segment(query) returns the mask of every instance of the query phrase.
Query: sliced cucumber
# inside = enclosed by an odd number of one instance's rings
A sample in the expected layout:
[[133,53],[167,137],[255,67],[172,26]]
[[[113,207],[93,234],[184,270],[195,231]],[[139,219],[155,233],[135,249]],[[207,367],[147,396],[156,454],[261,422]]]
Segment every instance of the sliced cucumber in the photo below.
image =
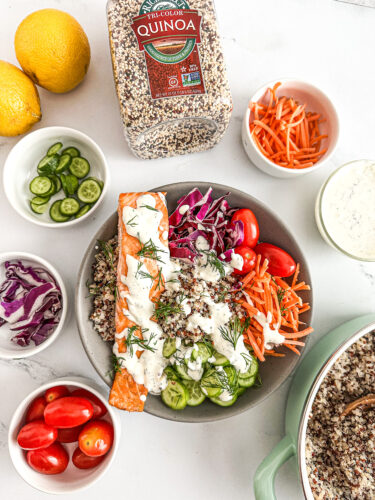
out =
[[188,373],[188,367],[184,364],[176,364],[174,367],[178,375],[184,380],[192,381],[193,380]]
[[104,182],[101,180],[95,177],[87,177],[86,181],[87,180],[93,180],[97,182],[101,188],[102,190],[104,186]]
[[198,342],[194,345],[197,346],[197,349],[193,349],[191,356],[192,359],[195,360],[199,357],[201,358],[202,362],[202,363],[206,363],[211,356],[212,355],[212,351],[209,346],[206,343],[202,342]]
[[72,160],[72,157],[68,154],[63,154],[60,158],[57,166],[55,172],[57,173],[61,173],[65,171],[69,166]]
[[42,205],[46,204],[49,200],[51,198],[45,196],[41,197],[40,196],[36,196],[32,198],[31,203],[34,205]]
[[216,370],[213,368],[209,368],[203,376],[201,380],[201,387],[203,392],[209,397],[215,397],[220,395],[223,390],[219,379]]
[[250,363],[247,371],[243,373],[239,372],[239,379],[244,379],[254,377],[258,374],[259,368],[259,364],[257,359],[252,354],[248,353],[248,355],[247,355],[251,361]]
[[52,181],[49,177],[45,176],[38,176],[33,179],[30,183],[29,188],[32,193],[39,196],[48,196],[48,192],[50,191],[53,186],[53,182]]
[[59,152],[63,145],[61,142],[57,142],[50,147],[47,152],[47,156],[51,156]]
[[176,344],[176,340],[177,339],[168,337],[164,342],[163,347],[163,352],[162,350],[163,355],[165,358],[169,358],[175,353],[177,349]]
[[91,205],[87,204],[85,205],[83,205],[75,216],[75,218],[79,218],[83,216],[91,209]]
[[223,367],[223,369],[227,376],[229,385],[233,390],[237,389],[238,385],[238,373],[236,369],[232,365],[228,365]]
[[45,213],[48,207],[48,202],[43,204],[35,204],[31,199],[30,204],[31,210],[35,213],[40,215],[41,214]]
[[84,158],[80,157],[74,157],[71,162],[69,166],[69,168],[70,172],[78,178],[81,179],[87,176],[90,170],[90,165],[88,161]]
[[54,174],[52,174],[48,176],[53,182],[54,184],[54,194],[55,194],[61,190],[61,186],[62,186],[60,178],[56,175]]
[[78,189],[79,183],[78,178],[71,174],[67,174],[65,177],[65,181],[66,189],[67,192],[70,196],[76,193],[77,189]]
[[179,382],[175,380],[169,380],[167,387],[161,392],[161,397],[164,403],[169,407],[174,410],[182,410],[186,407],[188,398],[188,393],[186,388]]
[[176,372],[171,366],[167,366],[164,370],[164,374],[166,375],[168,380],[179,380],[179,378]]
[[73,147],[67,147],[62,151],[62,155],[67,154],[69,154],[72,158],[80,156],[80,152],[77,148]]
[[238,387],[237,391],[237,395],[238,397],[242,395],[246,390],[246,388],[244,387],[240,387],[242,386]]
[[231,406],[236,402],[237,398],[237,394],[234,394],[231,399],[227,400],[222,400],[218,397],[211,397],[210,400],[214,403],[218,405],[223,407],[227,407]]
[[188,396],[187,405],[190,406],[197,406],[201,404],[205,399],[206,397],[201,388],[200,383],[201,382],[187,382],[183,384],[186,386],[188,392]]
[[61,201],[61,203],[59,207],[61,214],[65,216],[71,216],[77,214],[80,208],[79,202],[74,198],[70,197],[67,197]]
[[80,201],[84,203],[95,203],[99,198],[101,194],[101,189],[99,185],[96,181],[90,179],[88,180],[84,180],[80,185],[77,192],[77,195]]
[[254,385],[256,381],[257,376],[252,376],[254,377],[242,378],[238,377],[238,384],[240,388],[248,388]]
[[41,175],[54,174],[57,167],[58,166],[60,157],[56,154],[51,155],[53,156],[46,156],[39,161],[37,168],[38,173]]
[[218,366],[225,366],[229,364],[229,360],[223,355],[217,351],[215,349],[212,355],[215,359],[212,362],[213,365]]
[[62,202],[62,200],[56,200],[52,205],[49,212],[51,219],[56,222],[64,222],[68,221],[70,217],[68,216],[63,215],[60,210],[60,206]]

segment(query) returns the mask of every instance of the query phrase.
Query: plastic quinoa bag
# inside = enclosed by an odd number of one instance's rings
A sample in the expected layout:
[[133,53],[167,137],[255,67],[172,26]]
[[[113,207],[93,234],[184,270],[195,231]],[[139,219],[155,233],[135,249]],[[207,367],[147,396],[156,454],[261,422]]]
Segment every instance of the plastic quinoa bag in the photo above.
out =
[[229,122],[232,108],[232,101],[217,26],[213,0],[110,0],[107,5],[109,32],[114,75],[125,134],[134,154],[145,159],[164,157],[206,150],[218,143],[225,131]]

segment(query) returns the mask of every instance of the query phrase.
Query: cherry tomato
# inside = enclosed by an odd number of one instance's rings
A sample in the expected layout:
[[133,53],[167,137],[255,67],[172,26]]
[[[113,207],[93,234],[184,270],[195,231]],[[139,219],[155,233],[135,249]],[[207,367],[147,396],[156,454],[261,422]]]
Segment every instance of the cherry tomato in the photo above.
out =
[[39,473],[50,475],[62,473],[67,467],[69,462],[69,458],[68,454],[64,448],[60,443],[54,443],[45,449],[28,451],[26,457],[28,465]]
[[48,447],[50,445],[56,440],[57,436],[57,429],[48,425],[42,420],[36,420],[29,423],[22,427],[18,434],[17,439],[18,443],[20,447],[26,450],[34,450]]
[[106,407],[100,399],[93,394],[88,391],[88,390],[81,388],[74,390],[71,394],[72,396],[83,397],[87,399],[92,403],[93,407],[93,419],[100,418],[103,416],[107,413],[107,409]]
[[56,400],[46,406],[44,413],[45,422],[50,425],[60,428],[69,428],[81,425],[89,420],[93,414],[93,407],[90,401],[84,398],[68,396],[69,397],[63,397]]
[[44,417],[44,410],[47,404],[45,400],[44,396],[40,396],[32,401],[32,402],[28,408],[26,415],[26,422],[28,423],[35,420],[43,419]]
[[105,420],[93,420],[84,426],[79,436],[79,447],[87,456],[94,457],[101,456],[108,452],[112,445],[113,441],[113,426]]
[[234,269],[234,273],[240,275],[244,275],[251,271],[255,267],[256,263],[256,258],[257,258],[256,254],[253,249],[244,245],[235,248],[233,253],[240,255],[243,260],[243,264],[242,269]]
[[57,440],[61,443],[68,443],[77,442],[78,440],[79,434],[82,429],[83,425],[79,426],[78,426],[70,428],[62,428],[58,429]]
[[101,463],[104,458],[104,455],[100,456],[94,456],[96,457],[88,456],[80,450],[79,446],[74,452],[72,456],[72,461],[75,466],[80,469],[89,469],[95,467]]
[[69,391],[66,386],[59,385],[61,386],[55,386],[50,388],[46,390],[45,395],[45,399],[47,403],[50,403],[55,400],[59,398],[64,397],[69,395]]
[[261,243],[254,248],[256,253],[261,255],[261,264],[266,258],[269,263],[268,268],[268,272],[273,275],[280,277],[289,277],[294,273],[296,268],[296,264],[292,257],[285,251],[279,247],[268,243]]
[[244,239],[241,245],[249,246],[250,248],[254,248],[258,241],[259,237],[259,226],[256,218],[253,212],[249,209],[238,209],[232,217],[231,222],[240,221],[243,223],[244,231]]

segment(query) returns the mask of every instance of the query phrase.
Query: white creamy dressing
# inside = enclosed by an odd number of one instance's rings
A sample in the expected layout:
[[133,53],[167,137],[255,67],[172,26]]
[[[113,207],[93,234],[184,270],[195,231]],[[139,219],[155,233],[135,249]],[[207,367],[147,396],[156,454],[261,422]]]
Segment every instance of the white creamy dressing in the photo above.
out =
[[321,200],[321,215],[326,230],[334,242],[345,251],[354,256],[365,259],[375,259],[375,163],[367,160],[361,160],[348,164],[331,177],[326,186]]
[[265,349],[271,349],[277,345],[283,344],[285,339],[284,336],[279,333],[278,329],[279,325],[274,324],[272,330],[271,326],[272,318],[272,314],[268,311],[267,317],[259,311],[253,318],[261,325],[263,329],[264,341],[264,345]]
[[175,354],[172,355],[170,359],[173,364],[180,365],[186,362],[187,369],[187,373],[193,380],[198,381],[202,378],[203,373],[202,360],[198,355],[196,360],[192,360],[191,356],[194,350],[198,350],[198,348],[195,344],[192,346],[188,346],[181,344],[181,340],[177,336],[176,341],[179,340],[179,344],[176,343],[177,350]]
[[183,205],[179,208],[179,213],[182,215],[184,215],[190,208],[191,207],[187,204]]

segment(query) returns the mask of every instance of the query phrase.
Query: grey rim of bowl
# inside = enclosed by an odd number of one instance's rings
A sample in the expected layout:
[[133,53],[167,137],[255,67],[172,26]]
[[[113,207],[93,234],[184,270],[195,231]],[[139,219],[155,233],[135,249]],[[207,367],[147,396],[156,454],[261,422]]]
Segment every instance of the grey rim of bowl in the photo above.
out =
[[[332,368],[334,364],[347,349],[365,335],[371,332],[375,327],[375,322],[372,322],[355,332],[347,339],[339,345],[323,364],[316,375],[307,395],[305,400],[303,413],[300,419],[298,431],[298,440],[297,449],[299,474],[300,480],[305,498],[308,498],[303,479],[301,453],[302,455],[302,445],[305,445],[306,439],[306,431],[304,434],[304,425],[308,416],[307,410],[310,406],[311,399],[314,401],[318,391],[326,376]],[[332,365],[325,375],[323,374],[327,367],[332,361]]]
[[[373,160],[364,159],[359,160],[354,160],[338,167],[327,179],[320,190],[318,203],[319,211],[319,217],[322,227],[327,238],[335,249],[336,249],[345,255],[355,260],[363,262],[375,262],[375,257],[372,259],[368,259],[356,256],[350,253],[339,246],[332,237],[328,231],[324,222],[322,206],[322,202],[325,191],[328,185],[333,178],[343,169],[355,163],[362,161],[367,161],[371,162]],[[373,163],[375,164],[375,160]]]
[[[217,189],[244,196],[252,199],[265,211],[271,213],[281,227],[285,228],[294,245],[299,248],[304,258],[304,255],[293,234],[285,225],[277,215],[262,202],[243,191],[220,184],[200,181],[199,182],[187,181],[185,182],[173,183],[153,188],[150,191],[156,192],[161,191],[167,191],[177,186],[182,188],[186,186],[187,193],[193,186],[204,190],[212,186],[213,192]],[[214,418],[210,417],[200,417],[199,420],[186,418],[180,421],[183,423],[197,423],[218,421],[233,417],[245,412],[264,401],[283,385],[291,374],[295,371],[302,357],[296,355],[294,362],[290,363],[282,381],[272,389],[264,393],[260,398],[243,408],[237,408],[236,414],[228,414],[224,411]],[[80,277],[82,273],[84,264],[88,254],[97,240],[98,233],[102,232],[100,227],[90,242],[88,247],[83,257],[78,274],[78,280],[76,284],[75,298],[76,302],[79,288]],[[108,382],[103,377],[96,366],[94,360],[84,342],[78,315],[76,315],[78,329],[82,344],[87,355],[93,367],[103,381],[108,387]],[[306,257],[306,264],[304,270],[306,277],[311,286],[310,311],[310,324],[312,324],[313,318],[313,290],[311,276]],[[145,406],[144,412],[157,417],[176,422],[179,422],[178,418],[173,418],[166,415],[161,415],[157,412],[151,411]],[[303,347],[300,352],[303,354],[310,339],[308,336]],[[103,224],[108,220],[115,215],[114,211]]]

